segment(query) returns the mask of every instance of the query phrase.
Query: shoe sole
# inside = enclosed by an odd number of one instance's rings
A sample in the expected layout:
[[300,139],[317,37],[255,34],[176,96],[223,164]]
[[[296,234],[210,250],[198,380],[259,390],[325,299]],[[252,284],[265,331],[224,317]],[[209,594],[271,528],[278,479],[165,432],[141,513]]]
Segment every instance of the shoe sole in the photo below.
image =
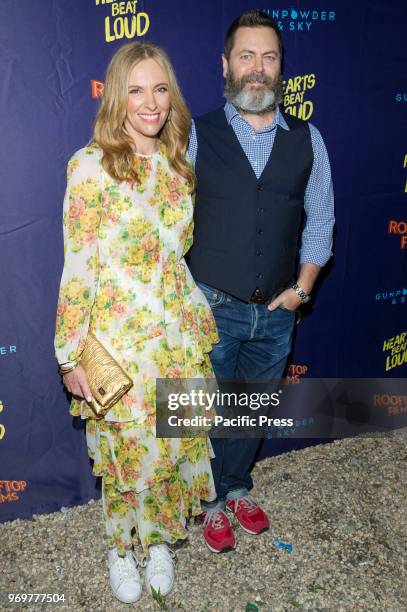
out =
[[117,600],[123,603],[128,604],[135,603],[140,600],[142,594],[141,592],[137,599],[133,599],[129,600],[120,598],[119,596],[112,591],[113,594]]
[[220,550],[218,550],[210,546],[206,540],[205,541],[205,542],[207,546],[211,551],[211,552],[218,553],[218,554],[230,552],[235,550],[236,548],[236,543],[235,546],[228,546]]
[[259,535],[269,530],[269,527],[266,527],[259,531],[252,531],[246,528],[236,519],[240,527],[246,532],[252,535]]
[[140,592],[136,599],[132,598],[130,600],[122,598],[114,591],[112,586],[110,583],[111,590],[116,599],[121,602],[127,604],[135,603],[140,600],[140,599],[142,595],[142,587],[140,588]]

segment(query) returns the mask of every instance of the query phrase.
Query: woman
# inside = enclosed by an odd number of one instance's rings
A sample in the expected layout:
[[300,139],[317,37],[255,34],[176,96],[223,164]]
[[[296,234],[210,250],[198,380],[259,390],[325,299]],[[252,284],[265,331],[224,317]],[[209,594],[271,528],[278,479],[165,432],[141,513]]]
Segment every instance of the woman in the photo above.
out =
[[[71,413],[87,419],[86,428],[89,453],[94,462],[94,473],[102,478],[103,508],[109,547],[108,556],[111,588],[118,599],[128,603],[136,601],[141,595],[141,582],[132,548],[132,533],[134,529],[146,556],[146,586],[167,595],[174,583],[173,554],[166,545],[186,537],[186,517],[201,513],[200,500],[215,499],[208,444],[205,439],[156,439],[155,434],[155,378],[188,378],[213,376],[207,352],[218,339],[210,308],[192,278],[182,258],[191,245],[194,178],[193,172],[185,157],[190,121],[171,63],[162,49],[150,43],[128,43],[116,52],[107,71],[103,99],[96,119],[93,139],[90,145],[78,151],[68,163],[68,183],[64,203],[65,262],[59,296],[56,336],[56,352],[65,386],[73,395]],[[133,379],[133,388],[100,420],[91,419],[93,412],[86,402],[92,399],[84,371],[79,363],[89,330]]]

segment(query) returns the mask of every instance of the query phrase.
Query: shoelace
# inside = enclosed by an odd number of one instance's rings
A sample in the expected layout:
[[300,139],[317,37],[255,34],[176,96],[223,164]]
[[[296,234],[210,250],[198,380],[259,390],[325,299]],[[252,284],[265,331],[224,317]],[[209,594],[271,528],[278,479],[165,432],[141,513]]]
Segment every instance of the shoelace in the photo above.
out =
[[123,557],[118,556],[117,560],[115,563],[118,568],[121,580],[132,579],[134,578],[134,571],[138,565],[137,561],[134,557],[134,554],[132,557],[135,562],[135,567],[130,559],[127,555]]
[[144,556],[138,562],[141,567],[145,567],[150,560],[153,564],[154,568],[154,572],[160,573],[161,572],[165,572],[167,569],[166,565],[175,563],[176,559],[175,552],[168,548],[158,550],[155,545],[150,548],[150,552],[149,556]]
[[230,500],[235,502],[234,509],[236,513],[239,509],[240,504],[243,508],[244,508],[248,510],[249,512],[258,508],[258,504],[256,503],[254,499],[249,496],[244,496],[246,497],[242,497],[235,500]]
[[145,568],[147,564],[147,556],[144,556],[139,559],[136,557],[134,553],[133,552],[133,557],[135,560],[138,566],[142,568]]
[[209,524],[216,530],[223,529],[224,525],[225,516],[222,510],[216,509],[218,510],[207,511],[206,514],[203,525],[204,527]]

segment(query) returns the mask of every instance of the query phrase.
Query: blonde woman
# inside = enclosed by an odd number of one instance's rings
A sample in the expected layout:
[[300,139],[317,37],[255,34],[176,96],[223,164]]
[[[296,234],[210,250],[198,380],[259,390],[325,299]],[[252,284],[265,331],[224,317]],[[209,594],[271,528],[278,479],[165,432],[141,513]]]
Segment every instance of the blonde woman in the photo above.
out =
[[[56,329],[56,352],[65,386],[72,395],[71,414],[85,418],[89,453],[94,462],[94,473],[102,477],[103,509],[109,549],[108,558],[111,587],[116,597],[127,604],[135,601],[141,596],[141,581],[132,547],[132,536],[137,537],[146,556],[146,586],[165,595],[172,589],[174,581],[173,554],[167,545],[186,538],[186,517],[201,514],[200,500],[210,500],[216,497],[210,465],[210,453],[206,439],[159,439],[155,437],[155,378],[204,377],[213,375],[207,354],[218,339],[212,314],[203,295],[194,283],[183,258],[191,244],[192,228],[194,174],[185,158],[190,122],[190,117],[178,86],[172,65],[163,50],[151,43],[128,43],[116,52],[107,70],[103,99],[96,119],[92,143],[73,155],[68,165],[68,181],[64,204],[65,263],[61,282]],[[93,333],[133,380],[134,386],[101,420],[95,420],[87,402],[91,397],[85,374],[79,363],[89,330]]]

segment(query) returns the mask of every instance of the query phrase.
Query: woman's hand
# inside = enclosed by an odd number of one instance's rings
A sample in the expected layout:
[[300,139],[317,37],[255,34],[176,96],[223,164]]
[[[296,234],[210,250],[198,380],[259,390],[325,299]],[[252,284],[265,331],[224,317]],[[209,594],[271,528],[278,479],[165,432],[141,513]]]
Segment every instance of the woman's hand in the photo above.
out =
[[67,389],[75,398],[84,399],[88,402],[92,402],[92,396],[88,384],[85,372],[83,368],[79,364],[72,371],[65,374],[62,378],[63,383]]

